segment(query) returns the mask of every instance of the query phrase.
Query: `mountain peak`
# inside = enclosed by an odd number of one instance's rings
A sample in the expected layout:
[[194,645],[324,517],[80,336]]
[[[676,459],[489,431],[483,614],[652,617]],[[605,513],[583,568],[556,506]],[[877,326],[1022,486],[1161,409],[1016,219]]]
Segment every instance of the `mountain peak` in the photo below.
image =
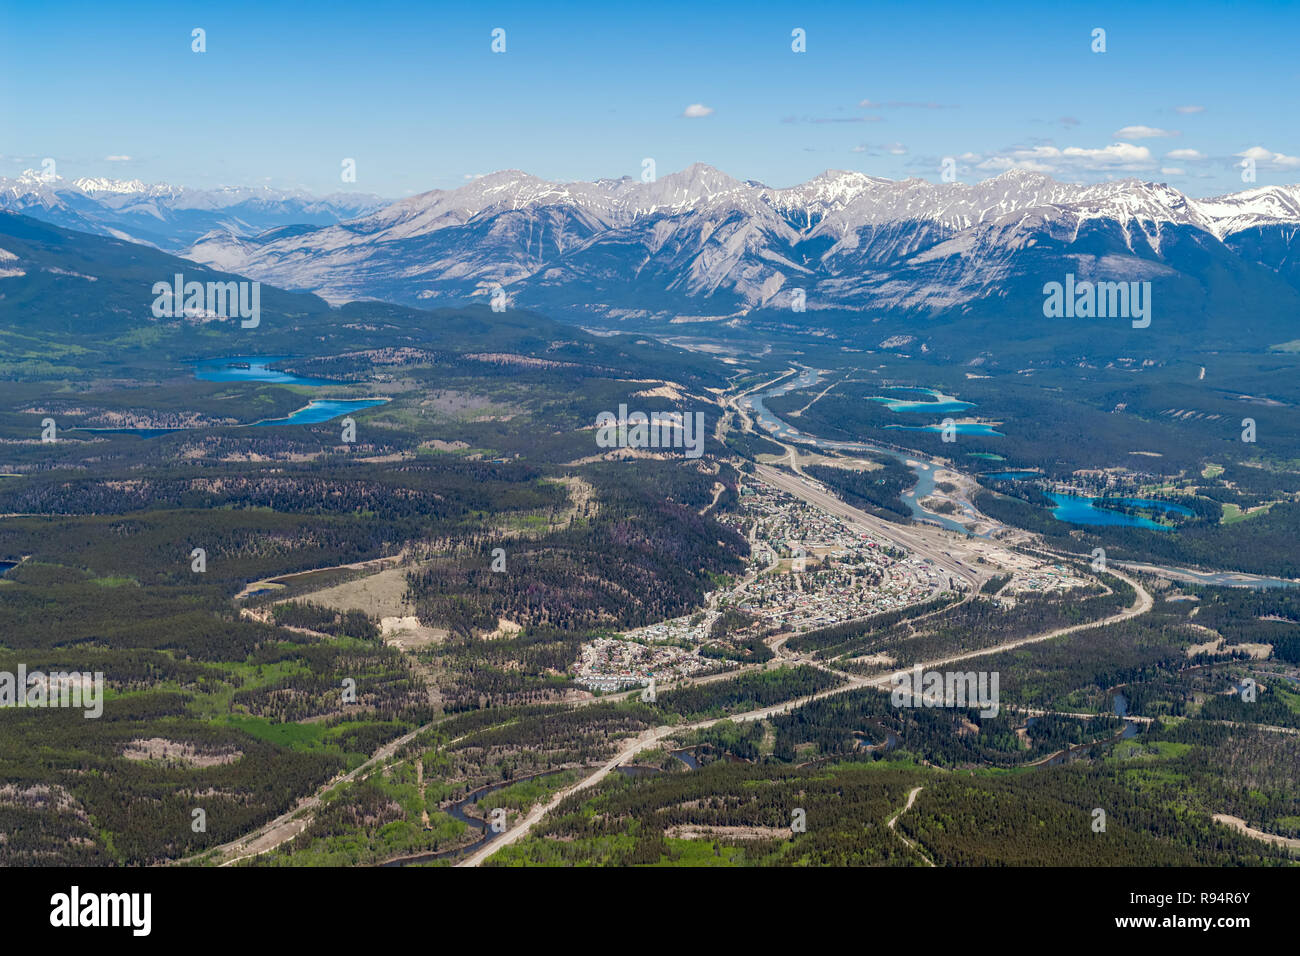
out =
[[871,177],[861,172],[839,169],[826,169],[821,173],[809,180],[808,183],[839,181],[847,181],[865,184],[878,181],[875,177]]
[[25,169],[12,181],[20,185],[30,187],[54,187],[65,182],[62,177],[55,175],[49,175],[42,171],[31,169]]
[[996,176],[994,180],[1001,183],[1015,184],[1022,187],[1055,184],[1059,182],[1051,177],[1041,172],[1021,167],[1014,167],[1008,169]]
[[108,178],[91,178],[83,177],[73,181],[74,186],[86,193],[93,194],[98,192],[119,194],[132,193],[142,193],[147,191],[149,187],[139,179],[125,180],[119,180]]
[[889,185],[892,181],[871,176],[857,171],[827,169],[800,186],[794,188],[812,188],[824,193],[827,192],[845,194],[850,196],[858,194],[877,186]]
[[685,188],[694,193],[704,195],[729,191],[743,187],[743,183],[712,166],[704,163],[695,163],[685,169],[660,178],[659,183],[671,184],[673,188]]

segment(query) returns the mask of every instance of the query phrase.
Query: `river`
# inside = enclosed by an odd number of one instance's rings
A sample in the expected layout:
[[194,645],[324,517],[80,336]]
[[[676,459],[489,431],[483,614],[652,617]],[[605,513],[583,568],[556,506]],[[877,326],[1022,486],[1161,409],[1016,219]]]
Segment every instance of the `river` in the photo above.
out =
[[[938,465],[925,461],[916,453],[868,442],[831,441],[800,431],[775,415],[765,406],[764,399],[783,395],[795,390],[815,387],[822,379],[823,372],[803,367],[797,374],[761,393],[741,395],[739,402],[765,431],[788,442],[799,442],[822,450],[884,455],[906,464],[916,477],[917,483],[911,490],[900,495],[915,520],[934,524],[968,535],[972,534],[964,526],[949,517],[928,511],[918,501],[934,492]],[[1261,589],[1300,586],[1300,581],[1227,571],[1201,571],[1183,568],[1127,563],[1126,567],[1159,575],[1194,584]],[[1119,519],[1135,519],[1157,527],[1163,527],[1140,517],[1093,508],[1100,520],[1086,523],[1122,523]],[[1004,477],[1012,480],[1042,477],[1037,471],[999,472]],[[1172,502],[1161,502],[1151,499],[1149,504],[1191,514],[1189,510]],[[1057,501],[1058,507],[1070,503]]]
[[502,835],[492,831],[486,820],[468,814],[467,809],[487,796],[526,780],[543,778],[566,772],[565,770],[555,770],[518,778],[476,789],[443,811],[473,829],[480,831],[480,837],[472,843],[451,849],[416,854],[384,862],[381,867],[399,867],[432,862],[443,859],[449,859],[469,854]]
[[786,441],[797,441],[822,450],[847,452],[888,456],[908,466],[916,477],[917,482],[913,489],[900,495],[901,500],[907,505],[914,520],[928,522],[967,535],[971,534],[967,528],[952,518],[929,511],[920,504],[920,500],[934,493],[938,465],[925,461],[916,453],[867,442],[850,442],[826,440],[800,431],[775,415],[765,406],[764,399],[786,394],[795,390],[813,387],[821,381],[822,372],[805,367],[794,377],[759,394],[744,395],[739,401],[763,429]]

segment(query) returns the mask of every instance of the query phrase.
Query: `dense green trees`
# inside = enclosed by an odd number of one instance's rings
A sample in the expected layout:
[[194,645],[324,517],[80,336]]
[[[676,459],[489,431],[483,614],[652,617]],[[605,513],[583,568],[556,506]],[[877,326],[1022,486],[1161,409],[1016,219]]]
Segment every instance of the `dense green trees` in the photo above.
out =
[[867,471],[823,465],[809,465],[804,470],[810,475],[823,483],[849,504],[882,518],[895,522],[908,520],[911,514],[910,508],[900,500],[899,495],[916,485],[915,475],[905,464],[887,456],[879,456],[875,460],[881,467]]

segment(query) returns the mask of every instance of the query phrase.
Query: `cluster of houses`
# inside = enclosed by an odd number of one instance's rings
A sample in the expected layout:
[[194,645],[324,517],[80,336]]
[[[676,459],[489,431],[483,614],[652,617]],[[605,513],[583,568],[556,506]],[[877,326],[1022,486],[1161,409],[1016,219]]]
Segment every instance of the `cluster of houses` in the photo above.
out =
[[607,692],[645,685],[652,677],[658,682],[665,682],[720,669],[720,662],[697,656],[689,650],[675,645],[647,645],[634,640],[602,637],[581,645],[575,682],[590,690]]
[[[750,565],[742,579],[727,590],[709,596],[707,607],[695,613],[639,628],[617,638],[603,637],[582,645],[576,667],[578,683],[593,690],[615,690],[643,684],[652,676],[659,682],[715,671],[728,664],[698,654],[703,645],[768,633],[804,631],[867,617],[922,602],[947,588],[949,582],[925,559],[906,554],[890,543],[853,530],[840,519],[762,482],[752,481],[742,486],[739,512],[723,518],[748,537],[752,551]],[[741,612],[753,622],[718,638],[712,625],[727,611]]]

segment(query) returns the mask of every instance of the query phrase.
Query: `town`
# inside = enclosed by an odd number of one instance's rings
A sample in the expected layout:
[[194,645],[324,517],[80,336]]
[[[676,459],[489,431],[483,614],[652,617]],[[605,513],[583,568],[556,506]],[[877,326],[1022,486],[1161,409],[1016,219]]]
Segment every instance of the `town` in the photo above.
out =
[[719,518],[746,536],[751,548],[750,562],[741,580],[707,596],[704,610],[632,630],[617,637],[601,637],[582,645],[576,666],[578,683],[591,690],[610,691],[643,684],[653,677],[658,684],[737,668],[744,644],[759,638],[808,631],[928,601],[948,589],[948,579],[927,560],[911,555],[890,542],[850,528],[840,519],[758,479],[748,479],[740,485],[738,509]]

